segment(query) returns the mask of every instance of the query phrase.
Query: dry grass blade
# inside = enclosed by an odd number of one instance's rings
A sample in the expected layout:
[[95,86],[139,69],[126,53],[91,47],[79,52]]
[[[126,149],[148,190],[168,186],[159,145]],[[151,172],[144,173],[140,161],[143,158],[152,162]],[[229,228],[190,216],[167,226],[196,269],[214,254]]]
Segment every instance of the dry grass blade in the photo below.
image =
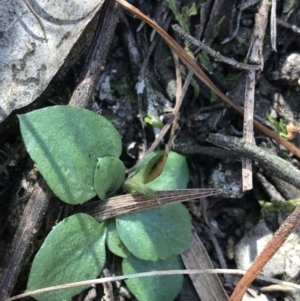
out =
[[152,208],[159,207],[163,205],[187,201],[192,200],[203,197],[211,196],[220,194],[222,190],[218,188],[214,189],[184,189],[180,190],[158,191],[156,193],[156,199],[151,199],[145,195],[139,194],[131,194],[114,197],[108,199],[104,201],[99,201],[90,203],[80,206],[80,211],[87,213],[93,216],[98,222],[117,216],[133,212],[140,211]]
[[[218,276],[214,274],[200,274],[202,275],[189,274],[190,277],[196,290],[199,297],[202,301],[227,301],[228,297],[224,289]],[[213,265],[207,253],[205,248],[196,233],[193,233],[193,237],[192,248],[180,255],[187,270],[188,269],[213,269]]]
[[[190,68],[198,78],[212,90],[233,109],[243,116],[243,111],[234,103],[222,92],[220,91],[201,69],[197,64],[173,38],[167,34],[164,30],[148,17],[141,12],[136,8],[124,0],[114,0],[125,8],[146,22],[159,33],[172,50],[174,51],[186,66]],[[300,149],[283,138],[256,120],[254,120],[253,123],[256,129],[260,131],[270,138],[275,140],[286,148],[299,158],[300,158]]]
[[[46,292],[54,291],[68,288],[81,286],[86,285],[91,285],[104,283],[114,281],[119,281],[123,280],[136,278],[156,276],[161,275],[174,275],[201,274],[205,273],[218,274],[229,274],[244,275],[245,271],[241,270],[231,269],[213,269],[199,270],[193,269],[191,270],[175,270],[159,271],[155,271],[133,274],[95,279],[77,282],[55,286],[39,289],[21,294],[4,300],[7,301],[11,301],[18,300],[22,298]],[[289,282],[283,281],[273,278],[261,276],[258,276],[257,279],[269,282],[288,286],[299,290],[300,286],[296,284]]]

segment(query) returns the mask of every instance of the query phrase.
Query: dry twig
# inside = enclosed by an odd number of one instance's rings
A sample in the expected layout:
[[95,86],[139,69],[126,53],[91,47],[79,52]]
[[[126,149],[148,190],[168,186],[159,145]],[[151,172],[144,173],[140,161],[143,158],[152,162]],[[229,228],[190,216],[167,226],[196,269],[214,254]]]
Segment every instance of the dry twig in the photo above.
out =
[[[246,75],[245,97],[244,106],[244,114],[243,135],[244,139],[252,144],[254,142],[253,129],[253,116],[254,112],[255,84],[255,71],[248,71]],[[242,156],[242,179],[243,191],[251,190],[253,188],[252,173],[252,164],[251,159]]]
[[277,18],[276,20],[277,24],[282,26],[286,28],[288,28],[295,32],[295,33],[300,34],[300,28],[294,25],[290,25],[290,24],[282,20]]
[[276,43],[277,37],[277,29],[276,14],[276,10],[277,2],[276,0],[272,0],[271,13],[270,18],[271,34],[270,32],[271,39],[271,43],[272,49],[273,51],[277,51]]
[[223,62],[238,69],[247,70],[259,70],[261,66],[259,65],[250,65],[243,63],[237,61],[231,58],[228,58],[222,55],[218,52],[212,49],[200,41],[196,39],[184,31],[179,25],[175,24],[172,27],[174,31],[176,31],[180,36],[194,45],[200,47],[204,50],[217,61]]
[[5,256],[1,267],[0,288],[0,300],[3,300],[9,297],[17,280],[17,278],[21,270],[23,264],[27,257],[34,238],[42,223],[45,214],[52,194],[45,181],[41,177],[35,185],[29,200],[25,208],[20,222],[9,249]]
[[[268,0],[263,0],[260,6],[258,11],[255,16],[255,23],[253,33],[251,39],[252,42],[249,49],[248,53],[249,57],[247,55],[249,63],[259,64],[263,69],[263,55],[262,57],[263,42],[268,19],[268,14],[270,5]],[[254,143],[253,128],[254,105],[255,97],[255,71],[248,71],[246,75],[245,97],[244,106],[244,114],[243,135],[244,139],[249,142]],[[242,160],[242,175],[243,191],[251,190],[253,188],[252,163],[249,158],[243,157]]]
[[173,58],[175,66],[176,82],[176,97],[175,106],[173,112],[174,119],[173,122],[169,139],[168,144],[169,149],[171,149],[175,139],[175,133],[179,126],[178,122],[179,120],[179,113],[183,98],[182,97],[182,80],[180,70],[180,66],[178,58],[178,56],[172,51]]
[[239,30],[241,16],[242,14],[244,3],[245,0],[242,0],[240,4],[239,3],[238,17],[237,15],[236,27],[235,29],[230,36],[223,40],[221,44],[224,44],[230,42],[237,34]]

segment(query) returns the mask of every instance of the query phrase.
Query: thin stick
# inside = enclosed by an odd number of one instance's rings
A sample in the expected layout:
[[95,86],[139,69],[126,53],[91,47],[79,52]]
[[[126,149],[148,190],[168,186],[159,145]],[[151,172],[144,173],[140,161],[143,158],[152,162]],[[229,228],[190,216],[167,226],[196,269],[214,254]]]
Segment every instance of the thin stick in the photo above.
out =
[[272,0],[271,13],[270,18],[271,30],[270,34],[271,38],[271,43],[272,49],[273,51],[277,51],[276,45],[277,33],[277,29],[276,14],[276,10],[277,2],[276,0]]
[[[253,117],[254,113],[255,85],[255,71],[248,71],[246,77],[245,97],[244,106],[244,113],[243,136],[246,141],[253,143],[254,138],[253,135]],[[251,190],[253,188],[252,173],[252,160],[246,157],[242,157],[242,179],[243,191]]]
[[169,149],[171,149],[175,139],[175,132],[178,128],[179,127],[178,123],[179,117],[179,113],[182,102],[182,78],[180,72],[180,66],[178,56],[172,51],[173,58],[175,66],[176,82],[176,99],[174,108],[173,112],[174,118],[169,139],[168,144]]
[[259,65],[251,65],[242,63],[235,60],[231,58],[228,58],[222,55],[218,52],[212,49],[200,41],[196,39],[184,31],[179,25],[175,24],[172,27],[174,31],[176,31],[180,36],[194,45],[199,47],[204,50],[210,55],[217,61],[220,61],[232,66],[238,69],[247,70],[259,70],[261,66]]
[[29,251],[33,243],[36,233],[40,228],[50,200],[52,193],[43,178],[39,178],[35,184],[31,195],[23,213],[22,217],[12,241],[12,242],[3,259],[1,270],[2,271],[0,281],[0,300],[3,300],[9,296],[12,292],[21,268],[30,252]]
[[288,23],[282,20],[277,18],[276,20],[277,24],[286,28],[288,28],[295,32],[295,33],[300,34],[300,28],[295,25],[291,25]]
[[224,44],[230,42],[237,34],[239,30],[240,25],[240,21],[243,9],[244,1],[246,0],[242,0],[240,4],[239,5],[238,15],[237,18],[235,30],[233,31],[231,35],[222,41],[221,44]]
[[[223,269],[227,269],[227,264],[224,256],[219,243],[215,235],[211,229],[207,229],[207,232],[212,243],[215,249],[219,262],[221,268]],[[224,276],[226,284],[231,287],[233,287],[233,280],[231,276],[226,274]]]
[[137,97],[138,113],[137,117],[138,117],[140,125],[142,138],[141,153],[142,157],[146,156],[145,155],[146,150],[147,146],[147,142],[146,135],[145,126],[143,118],[143,100],[142,102],[143,92],[139,89],[137,89]]
[[[251,45],[248,52],[249,56],[248,61],[251,63],[256,63],[263,67],[263,61],[262,50],[266,27],[268,19],[268,14],[270,6],[267,0],[263,0],[260,6],[258,11],[255,16],[255,24],[253,32],[251,39],[252,40]],[[255,96],[255,71],[252,70],[247,72],[246,79],[245,94],[244,109],[244,113],[243,136],[246,142],[254,143],[253,128],[254,104]],[[243,191],[251,190],[253,188],[252,163],[249,158],[243,157],[242,160],[242,175]]]

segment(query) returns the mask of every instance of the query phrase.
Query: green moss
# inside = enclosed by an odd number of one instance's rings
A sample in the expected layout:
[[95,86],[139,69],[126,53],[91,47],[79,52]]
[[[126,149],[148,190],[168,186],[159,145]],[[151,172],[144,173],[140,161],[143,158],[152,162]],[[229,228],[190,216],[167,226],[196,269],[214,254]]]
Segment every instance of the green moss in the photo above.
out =
[[158,119],[151,115],[151,113],[147,112],[145,118],[144,117],[144,122],[148,124],[153,126],[154,127],[160,128],[160,129],[164,127],[164,124]]
[[239,71],[235,72],[237,71],[233,71],[231,72],[230,72],[224,76],[224,81],[227,87],[230,87],[236,84],[240,77],[243,73],[244,72]]
[[[190,26],[190,17],[198,14],[198,11],[201,5],[199,4],[193,3],[190,7],[186,6],[184,6],[180,9],[177,4],[176,2],[178,2],[175,0],[164,0],[167,2],[170,9],[174,15],[175,19],[183,30],[187,32],[189,32]],[[184,41],[185,49],[188,53],[189,52],[190,44],[188,41]]]
[[164,0],[167,2],[170,9],[174,15],[174,16],[176,20],[179,24],[182,29],[188,32],[189,30],[190,21],[190,17],[193,16],[197,15],[198,11],[198,9],[195,3],[194,3],[189,7],[185,6],[184,5],[180,11],[179,7],[176,5],[175,1],[176,2],[175,0]]
[[126,78],[121,82],[115,83],[111,82],[111,87],[120,97],[124,97],[124,96],[129,98],[131,102],[135,103],[136,102],[136,98],[135,83],[132,81],[127,81]]
[[197,61],[201,62],[200,63],[206,70],[211,71],[212,71],[213,68],[212,63],[212,58],[209,56],[207,52],[203,51],[201,51],[196,57]]
[[286,128],[286,124],[283,119],[281,119],[278,121],[274,119],[268,114],[266,114],[266,117],[270,123],[274,126],[275,126],[279,133],[279,135],[286,137],[287,133],[288,135]]
[[300,199],[294,199],[292,200],[291,200],[283,202],[273,202],[259,201],[259,203],[262,208],[262,213],[265,212],[286,212],[293,211],[300,203]]
[[210,102],[213,103],[217,101],[218,97],[216,93],[212,91],[211,92]]
[[220,17],[222,18],[214,25],[213,34],[212,40],[214,40],[219,34],[220,29],[222,24],[225,19],[225,16],[222,16],[224,17]]

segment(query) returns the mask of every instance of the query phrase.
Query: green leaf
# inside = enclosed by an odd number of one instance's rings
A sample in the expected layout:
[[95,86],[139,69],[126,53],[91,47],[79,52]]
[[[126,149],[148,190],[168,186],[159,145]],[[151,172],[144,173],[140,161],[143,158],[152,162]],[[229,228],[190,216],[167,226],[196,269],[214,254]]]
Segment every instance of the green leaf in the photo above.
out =
[[149,187],[145,184],[142,183],[142,182],[135,178],[131,178],[125,181],[127,182],[124,183],[124,187],[127,193],[140,193],[145,195],[149,197],[150,198],[155,198],[156,196],[155,192]]
[[136,169],[135,175],[131,178],[125,181],[124,185],[123,185],[127,192],[132,193],[136,192],[137,193],[141,193],[150,197],[151,198],[155,198],[156,196],[155,192],[149,187],[145,184],[150,182],[157,178],[162,172],[165,166],[168,157],[168,153],[164,151],[161,151],[154,153],[152,157],[147,160],[146,164],[142,165],[137,171]]
[[280,135],[285,136],[289,133],[287,131],[286,128],[286,124],[283,119],[281,119],[278,121],[274,119],[267,113],[266,112],[266,117],[270,123],[274,126],[275,126],[278,131]]
[[120,257],[125,258],[129,256],[131,254],[125,246],[121,240],[118,233],[116,229],[116,226],[115,219],[111,219],[109,222],[107,229],[107,233],[106,240],[107,245],[110,251]]
[[191,223],[190,216],[187,210],[183,205],[179,203],[152,209],[145,211],[127,214],[123,216],[117,217],[116,222],[118,232],[122,241],[129,251],[135,256],[143,260],[149,260],[154,261],[171,257],[169,256],[177,255],[188,249],[191,244]]
[[214,26],[213,32],[213,36],[211,40],[211,41],[210,45],[212,42],[219,34],[220,29],[222,24],[226,17],[224,16],[226,15],[222,16],[219,20]]
[[162,129],[164,125],[158,118],[155,118],[155,116],[152,116],[151,113],[147,112],[145,117],[144,118],[144,122],[155,127]]
[[[58,224],[48,235],[39,251],[36,255],[33,262],[30,273],[27,288],[28,291],[51,286],[92,279],[98,276],[104,266],[105,260],[105,243],[106,229],[103,223],[99,224],[89,215],[80,213],[67,218]],[[78,287],[44,293],[32,296],[39,301],[64,301],[81,292],[86,287]]]
[[[167,161],[161,174],[161,175],[154,180],[147,184],[151,188],[154,190],[163,190],[182,189],[186,189],[189,179],[189,172],[185,157],[175,152],[169,152]],[[151,159],[157,155],[157,152],[153,152],[144,158],[137,167],[136,173],[139,173],[148,163]]]
[[96,195],[94,188],[94,180],[95,168],[98,158],[109,156],[119,157],[121,150],[121,140],[119,134],[109,121],[93,112],[80,108],[69,106],[55,106],[37,110],[24,115],[19,115],[21,131],[27,150],[43,176],[54,193],[63,201],[72,204],[80,204],[90,199]]
[[158,164],[160,169],[155,178],[159,176],[161,173],[165,165],[165,162],[160,162],[165,160],[163,160],[163,159],[168,156],[165,151],[158,151],[160,152],[153,153],[153,155],[145,158],[142,162],[145,160],[145,164],[142,164],[138,165],[137,170],[136,168],[135,175],[129,180],[134,179],[136,179],[141,182],[143,183],[147,183],[153,180],[154,179],[150,180],[148,178],[153,171],[154,168],[155,170]]
[[110,196],[116,192],[121,186],[124,182],[125,178],[125,167],[122,161],[115,157],[107,157],[99,158],[98,161],[95,172],[94,185],[96,192],[100,199],[104,199]]
[[[170,205],[139,212],[132,213],[122,216],[116,217],[116,224],[119,235],[122,241],[129,251],[135,256],[144,260],[154,260],[165,259],[171,256],[180,254],[191,246],[191,223],[190,216],[186,208],[181,204]],[[165,166],[160,176],[146,185],[154,190],[182,189],[187,187],[189,176],[188,167],[184,157],[174,152],[170,152]],[[156,154],[151,153],[139,165],[136,172],[139,173]]]
[[197,10],[196,3],[193,3],[191,7],[190,8],[184,7],[182,8],[186,10],[187,17],[188,16],[193,16],[197,15],[198,11]]
[[[139,301],[173,301],[180,291],[182,287],[183,279],[183,275],[169,275],[165,276],[151,276],[147,277],[130,279],[125,281],[129,289]],[[123,259],[122,268],[124,275],[158,270],[169,270],[182,269],[182,264],[179,256],[175,256],[163,261],[152,262],[140,260],[132,256],[128,257],[130,258]]]

